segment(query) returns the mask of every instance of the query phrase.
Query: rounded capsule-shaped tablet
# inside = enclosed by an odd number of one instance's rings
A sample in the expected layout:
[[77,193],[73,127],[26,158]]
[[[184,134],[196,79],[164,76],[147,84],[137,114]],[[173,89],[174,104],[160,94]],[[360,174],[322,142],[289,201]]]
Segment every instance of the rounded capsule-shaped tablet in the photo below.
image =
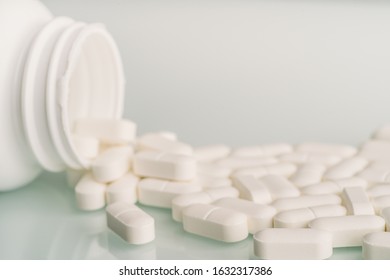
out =
[[331,167],[325,172],[324,177],[325,180],[335,180],[353,177],[354,176],[365,168],[368,164],[368,160],[364,158],[360,157],[351,157],[353,158],[348,158],[335,165]]
[[146,178],[141,180],[138,184],[138,197],[141,204],[158,207],[167,208],[171,208],[172,199],[177,196],[182,194],[186,194],[198,192],[202,190],[201,185],[195,185],[190,183],[182,182],[176,182],[157,179],[150,178]]
[[172,206],[172,216],[174,220],[179,222],[182,221],[182,211],[188,206],[195,204],[209,204],[215,201],[224,197],[238,197],[239,193],[237,189],[232,187],[223,187],[219,188],[211,189],[200,192],[188,194],[179,195],[172,199],[171,208]]
[[137,146],[138,150],[154,150],[154,151],[170,153],[190,156],[193,154],[193,150],[190,145],[167,138],[159,134],[153,133],[149,133],[144,135],[143,135],[137,139]]
[[286,162],[298,164],[313,163],[322,164],[328,166],[330,166],[336,164],[341,161],[341,157],[335,155],[329,154],[331,155],[325,154],[312,153],[302,152],[295,152],[288,154],[282,155],[278,158],[283,162]]
[[75,192],[77,205],[80,209],[85,210],[96,210],[105,207],[105,200],[106,184],[98,182],[88,173],[86,173],[75,186]]
[[362,251],[363,253],[363,259],[372,260],[390,260],[390,232],[377,232],[373,233],[370,233],[364,236],[363,239]]
[[282,176],[276,175],[267,175],[259,179],[259,182],[265,185],[269,192],[273,200],[281,198],[293,197],[297,197],[300,195],[300,191],[296,188],[294,184],[289,180]]
[[239,190],[241,198],[255,202],[261,204],[266,204],[271,202],[272,198],[270,193],[266,185],[258,180],[254,176],[246,175],[238,176],[233,178],[233,183],[235,187]]
[[296,197],[282,198],[274,201],[271,205],[275,207],[279,212],[282,211],[302,208],[306,207],[310,207],[322,205],[335,204],[341,204],[342,200],[338,195],[329,194],[331,195],[307,195]]
[[319,206],[289,210],[280,212],[274,217],[274,228],[304,228],[308,226],[309,222],[319,217],[341,216],[345,216],[347,211],[344,206],[338,205],[323,205]]
[[227,157],[230,153],[231,149],[230,147],[222,144],[218,144],[216,145],[212,145],[197,147],[194,150],[193,156],[195,157],[198,162],[210,162],[223,158]]
[[305,142],[307,143],[303,143],[296,146],[296,151],[301,152],[317,153],[326,154],[330,154],[339,156],[343,158],[351,157],[357,153],[357,149],[355,147],[346,145],[332,144],[325,143]]
[[379,196],[372,199],[371,201],[376,213],[379,214],[381,213],[383,209],[390,207],[390,195],[387,195],[383,196]]
[[315,230],[307,228],[305,229],[270,228],[271,229],[266,229],[257,233],[253,236],[254,242],[254,254],[262,259],[273,260],[283,260],[287,259],[294,260],[316,260],[329,258],[333,254],[332,241],[332,235],[328,232],[320,230]]
[[237,242],[245,239],[248,235],[248,227],[247,216],[241,213],[228,209],[212,205],[204,204],[195,204],[184,209],[183,214],[183,227],[185,231],[205,237],[226,242]]
[[272,144],[269,144],[253,146],[240,147],[235,149],[232,154],[233,156],[242,157],[248,157],[275,156],[292,152],[293,148],[290,144],[282,143],[276,143]]
[[155,230],[154,219],[139,208],[133,204],[122,202],[117,202],[107,206],[106,210],[107,222],[108,227],[123,239],[127,242],[131,244],[144,244],[153,241],[155,237]]
[[106,183],[111,182],[118,179],[129,171],[133,151],[132,147],[128,146],[123,146],[119,147],[109,148],[96,157],[91,166],[91,170],[94,178],[99,182]]
[[108,185],[106,192],[107,204],[114,203],[120,201],[131,203],[137,203],[137,186],[139,181],[138,177],[131,173],[128,173],[123,176],[117,180]]
[[299,187],[303,187],[309,185],[310,185],[321,182],[322,178],[323,175],[326,170],[326,168],[324,165],[316,163],[308,163],[301,165],[296,172],[290,179],[292,183]]
[[324,217],[315,219],[309,223],[309,227],[316,229],[329,231],[333,236],[333,247],[344,247],[361,246],[363,237],[365,235],[372,232],[381,232],[385,230],[385,223],[384,219],[378,216],[372,215],[359,215],[355,216]]
[[136,154],[134,158],[134,173],[139,176],[146,177],[151,177],[170,180],[184,181],[188,181],[193,180],[196,176],[196,161],[193,157],[169,153],[165,153],[152,151],[141,151]]
[[377,184],[373,186],[366,190],[367,194],[372,198],[380,196],[389,195],[390,195],[390,184]]
[[218,200],[213,203],[214,205],[230,209],[242,213],[246,215],[248,219],[248,229],[251,234],[253,234],[263,229],[272,227],[272,223],[274,215],[276,214],[276,210],[271,206],[258,204],[251,201],[241,199],[237,198],[226,197]]
[[273,164],[277,163],[278,161],[276,158],[272,157],[237,157],[229,156],[231,157],[224,158],[216,161],[215,164],[216,164],[223,167],[234,169],[238,169],[254,167]]
[[363,157],[371,161],[387,161],[390,157],[390,143],[389,141],[377,140],[369,140],[363,144],[360,150],[359,156]]
[[349,215],[374,215],[375,213],[374,209],[363,187],[345,187],[342,194],[343,202],[347,209]]
[[336,194],[338,194],[342,192],[345,187],[360,187],[367,188],[368,184],[367,181],[361,178],[357,177],[353,177],[344,179],[337,180],[333,180],[325,181],[315,184],[300,188],[300,190],[303,194],[310,195]]

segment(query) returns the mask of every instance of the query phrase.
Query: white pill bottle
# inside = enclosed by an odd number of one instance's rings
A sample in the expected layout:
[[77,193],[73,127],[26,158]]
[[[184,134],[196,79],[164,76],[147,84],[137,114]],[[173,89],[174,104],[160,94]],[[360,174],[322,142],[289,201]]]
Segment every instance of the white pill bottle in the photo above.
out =
[[71,140],[72,123],[75,119],[87,117],[102,118],[118,118],[122,115],[124,92],[124,74],[119,52],[113,39],[102,24],[87,24],[64,17],[55,17],[38,0],[0,0],[0,176],[0,191],[14,189],[30,183],[43,170],[58,172],[68,168],[79,169],[88,165],[88,160],[80,156],[75,150]]

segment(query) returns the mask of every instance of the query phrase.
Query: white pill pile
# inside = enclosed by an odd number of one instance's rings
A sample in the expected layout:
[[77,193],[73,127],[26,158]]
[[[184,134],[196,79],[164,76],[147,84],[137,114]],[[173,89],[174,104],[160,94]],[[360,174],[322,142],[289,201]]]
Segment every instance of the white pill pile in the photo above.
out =
[[81,119],[75,122],[72,139],[74,146],[81,156],[91,161],[86,170],[68,170],[69,184],[75,188],[76,201],[79,209],[91,211],[106,207],[107,226],[129,244],[143,244],[153,241],[155,237],[155,220],[136,204],[171,209],[172,219],[182,224],[184,232],[227,243],[238,242],[248,238],[253,238],[253,253],[261,259],[327,259],[333,254],[333,248],[362,246],[363,259],[390,259],[390,126],[386,126],[374,133],[372,138],[359,147],[344,145],[308,142],[295,145],[279,143],[232,148],[223,144],[195,147],[179,141],[175,133],[166,131],[151,133],[136,137],[136,124],[128,120]]

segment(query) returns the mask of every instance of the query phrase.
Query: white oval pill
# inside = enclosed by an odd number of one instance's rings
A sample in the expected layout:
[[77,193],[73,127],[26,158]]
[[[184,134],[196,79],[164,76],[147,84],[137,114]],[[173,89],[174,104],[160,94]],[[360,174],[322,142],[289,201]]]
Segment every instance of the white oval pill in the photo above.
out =
[[324,217],[314,219],[309,223],[309,227],[311,228],[329,231],[333,236],[333,247],[344,247],[361,246],[363,237],[365,235],[372,232],[379,232],[384,231],[385,227],[385,221],[381,217],[373,215],[359,215],[355,216]]
[[197,204],[209,204],[221,198],[226,197],[238,197],[239,193],[237,189],[232,187],[222,187],[220,188],[212,189],[201,192],[189,194],[179,195],[172,199],[172,216],[174,220],[178,221],[182,221],[182,213],[183,209],[190,205]]
[[134,173],[139,176],[148,177],[152,177],[170,180],[185,181],[190,181],[196,177],[196,161],[193,157],[187,156],[168,153],[164,153],[151,151],[143,151],[137,153],[134,158]]
[[243,168],[238,169],[234,172],[233,172],[232,176],[249,175],[251,175],[257,178],[260,178],[266,175],[278,175],[286,177],[289,177],[296,172],[297,168],[296,165],[289,163],[274,163],[276,164],[265,165],[257,167]]
[[339,156],[345,158],[350,157],[356,154],[357,153],[357,149],[355,147],[346,145],[334,144],[323,143],[309,142],[305,142],[307,143],[303,143],[296,146],[296,151],[301,152],[316,153],[331,154]]
[[138,184],[138,193],[139,201],[141,204],[158,207],[167,208],[171,208],[171,203],[173,198],[179,195],[193,193],[201,191],[202,189],[200,185],[194,185],[190,183],[169,181],[150,178],[142,179]]
[[387,162],[390,157],[390,143],[389,141],[377,140],[370,140],[363,144],[363,145],[360,150],[359,156],[363,157],[371,161],[379,161],[383,160]]
[[198,175],[205,176],[222,178],[226,178],[229,177],[232,171],[232,169],[216,165],[217,164],[207,163],[198,163],[197,166],[197,171]]
[[380,128],[373,134],[373,138],[375,139],[389,141],[390,139],[390,125],[388,124],[386,125],[385,125]]
[[194,156],[198,162],[210,162],[227,157],[230,153],[231,149],[229,146],[221,144],[213,145],[198,147],[194,149]]
[[349,178],[336,180],[333,180],[321,182],[317,184],[310,185],[302,188],[299,190],[304,194],[310,195],[331,194],[337,194],[341,193],[344,188],[347,187],[361,187],[366,188],[368,185],[367,181],[361,178],[357,177],[353,177]]
[[99,182],[108,183],[106,182],[111,182],[119,178],[128,172],[130,167],[131,162],[131,158],[133,154],[133,149],[129,146],[118,147],[110,148],[101,153],[93,162],[91,166],[91,171],[95,179]]
[[380,196],[389,195],[390,195],[390,184],[377,184],[373,186],[366,190],[367,194],[372,198]]
[[324,177],[325,180],[335,180],[353,177],[354,176],[365,168],[368,164],[368,160],[364,158],[360,157],[353,157],[344,160],[337,164],[331,167],[325,172]]
[[267,144],[263,145],[251,146],[240,147],[235,149],[232,154],[233,156],[242,157],[256,157],[275,156],[292,152],[293,148],[290,144],[282,143],[275,143],[273,144]]
[[280,198],[293,197],[297,197],[300,195],[300,191],[287,179],[284,177],[276,175],[266,175],[259,179],[259,182],[265,185],[269,192],[273,200],[279,199]]
[[287,260],[285,259],[296,260],[325,259],[331,256],[333,252],[332,243],[332,235],[325,231],[309,229],[298,229],[276,228],[271,229],[266,229],[257,233],[253,236],[254,240],[254,254],[262,259],[273,260]]
[[271,157],[237,157],[229,156],[231,157],[224,158],[216,161],[215,164],[216,164],[223,167],[234,169],[238,169],[254,167],[258,167],[260,166],[274,164],[278,162],[277,158]]
[[274,215],[276,214],[276,210],[271,206],[258,204],[250,201],[237,198],[226,197],[218,200],[213,203],[214,205],[230,209],[242,213],[246,215],[248,219],[248,229],[251,234],[253,234],[263,229],[272,227],[273,219]]
[[112,230],[123,239],[127,242],[131,244],[144,244],[153,241],[155,237],[155,232],[154,219],[139,208],[135,205],[122,202],[118,202],[111,204],[106,208],[107,222],[108,227]]
[[336,204],[341,204],[341,199],[338,195],[331,194],[327,195],[307,195],[296,197],[282,198],[274,201],[271,205],[275,207],[279,211],[277,212],[288,210],[303,208],[308,207],[312,207],[321,205]]
[[369,167],[365,169],[357,175],[360,177],[372,183],[381,183],[390,182],[390,167],[383,166],[379,167],[380,166],[376,167],[370,166]]
[[299,187],[304,187],[308,185],[310,185],[321,182],[323,174],[325,173],[326,169],[325,165],[314,163],[307,163],[301,165],[296,172],[290,179],[292,183]]
[[79,208],[83,210],[96,210],[105,207],[105,197],[106,185],[102,183],[95,181],[93,177],[88,173],[83,176],[77,184],[75,188],[76,201]]
[[232,185],[232,181],[228,178],[209,177],[209,176],[198,175],[192,182],[191,180],[192,183],[201,185],[204,189],[209,189],[223,187],[231,186]]
[[343,199],[343,203],[346,207],[349,215],[374,215],[375,213],[374,209],[363,187],[346,187],[343,191],[342,196]]
[[342,158],[338,156],[331,154],[330,155],[326,154],[310,153],[299,152],[296,152],[292,153],[279,156],[279,159],[283,162],[288,162],[297,164],[312,163],[322,164],[328,166],[330,166],[336,164],[341,161]]
[[271,202],[272,198],[270,193],[266,185],[258,180],[254,177],[249,175],[245,175],[241,176],[233,177],[233,185],[239,190],[241,198],[255,202],[261,204],[266,204]]
[[114,203],[120,201],[130,203],[137,203],[137,186],[140,178],[131,173],[124,174],[125,175],[108,185],[106,192],[107,204]]
[[72,135],[72,142],[74,146],[76,151],[83,157],[87,158],[88,159],[92,159],[96,157],[98,155],[99,151],[100,144],[98,139],[93,137],[85,137],[76,135]]
[[193,153],[193,148],[188,144],[169,139],[165,137],[158,134],[153,133],[149,133],[142,136],[137,139],[137,149],[140,150],[154,150],[154,151],[170,153],[191,156]]
[[388,207],[390,207],[390,195],[385,195],[383,196],[379,196],[371,199],[372,205],[374,208],[376,213],[379,214],[380,214],[382,210]]
[[362,251],[363,253],[363,259],[372,260],[390,260],[390,232],[376,232],[374,233],[370,233],[364,236],[363,239]]
[[320,205],[322,206],[317,206],[306,208],[302,208],[290,210],[283,211],[278,213],[274,218],[274,228],[303,228],[307,227],[309,222],[316,218],[320,217],[335,216],[346,216],[346,210],[344,206],[338,205]]
[[241,213],[228,209],[206,204],[195,204],[184,209],[183,214],[183,227],[185,231],[205,237],[226,242],[237,242],[245,239],[248,235],[248,227],[247,216]]

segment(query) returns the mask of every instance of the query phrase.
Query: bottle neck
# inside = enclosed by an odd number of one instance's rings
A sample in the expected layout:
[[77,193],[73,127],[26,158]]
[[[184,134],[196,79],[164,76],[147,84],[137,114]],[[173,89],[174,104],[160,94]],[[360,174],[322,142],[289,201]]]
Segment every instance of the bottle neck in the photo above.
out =
[[34,155],[41,166],[45,169],[51,171],[60,171],[66,168],[78,169],[89,166],[89,160],[79,155],[72,142],[72,128],[75,120],[81,118],[120,118],[122,111],[124,92],[124,78],[122,65],[118,49],[113,39],[103,26],[99,24],[86,24],[64,17],[58,17],[49,22],[37,35],[30,46],[24,69],[21,96],[22,121],[27,140]]

